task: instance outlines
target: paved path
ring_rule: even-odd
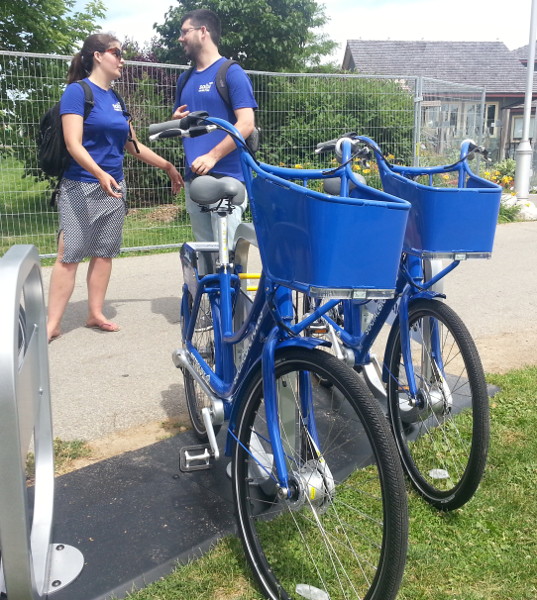
[[[105,313],[123,327],[119,333],[103,333],[83,327],[86,315],[85,264],[80,266],[75,292],[64,317],[63,336],[49,345],[51,387],[55,435],[66,440],[79,438],[91,440],[125,429],[170,418],[187,420],[181,374],[173,365],[170,354],[179,341],[179,302],[182,280],[178,253],[115,259]],[[497,371],[537,362],[537,269],[537,222],[502,225],[497,230],[494,254],[491,260],[473,260],[462,264],[445,280],[448,301],[462,317],[476,339],[486,371]],[[45,267],[42,272],[47,293],[51,268]]]

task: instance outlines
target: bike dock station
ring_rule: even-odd
[[[0,590],[17,600],[38,600],[69,585],[81,572],[84,562],[82,553],[77,549],[62,543],[52,543],[54,495],[54,462],[46,329],[41,278],[37,252],[34,246],[13,246],[0,261],[0,313],[6,328],[0,339],[0,478],[0,541],[1,557]],[[27,487],[27,456],[32,443],[35,460],[35,484],[32,489]]]
[[[54,478],[53,436],[45,313],[39,259],[35,246],[13,246],[0,260],[0,297],[3,333],[0,339],[0,555],[0,592],[15,600],[101,600],[124,597],[136,587],[143,587],[171,572],[178,562],[185,562],[201,555],[220,537],[233,533],[235,528],[230,482],[225,471],[226,461],[221,461],[210,470],[202,473],[184,474],[179,471],[179,447],[194,443],[194,437],[188,432]],[[25,472],[29,450],[35,454],[35,484],[31,485]]]

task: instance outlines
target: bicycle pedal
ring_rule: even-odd
[[[187,472],[210,469],[212,465],[211,459],[213,455],[210,444],[201,444],[199,445],[195,445],[183,447],[180,450],[180,463],[179,467],[182,472]]]

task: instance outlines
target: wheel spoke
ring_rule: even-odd
[[[421,300],[412,304],[409,317],[410,339],[410,353],[418,392],[416,398],[410,397],[399,334],[395,341],[389,365],[388,400],[390,417],[400,454],[406,471],[417,490],[431,503],[446,510],[461,506],[473,495],[481,479],[485,464],[489,430],[486,383],[477,351],[469,333],[455,313],[445,304],[432,300]]]
[[[278,363],[276,368],[279,428],[290,481],[290,493],[285,498],[271,482],[278,477],[273,461],[267,460],[264,465],[272,476],[251,478],[252,464],[260,454],[271,455],[261,383],[254,384],[246,391],[237,432],[241,443],[237,445],[233,461],[233,478],[240,532],[247,555],[264,590],[270,598],[306,597],[336,600],[364,598],[371,590],[387,600],[395,597],[399,583],[406,541],[406,496],[393,441],[381,412],[353,372],[327,353],[319,351],[289,349]],[[304,413],[305,398],[312,397],[314,417]],[[322,379],[329,381],[330,386],[320,385]],[[310,383],[305,397],[305,381]],[[316,435],[310,428],[314,421]]]

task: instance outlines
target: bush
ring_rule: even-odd
[[[507,191],[514,191],[514,183],[516,163],[515,159],[504,159],[482,172],[483,177],[501,186]]]

